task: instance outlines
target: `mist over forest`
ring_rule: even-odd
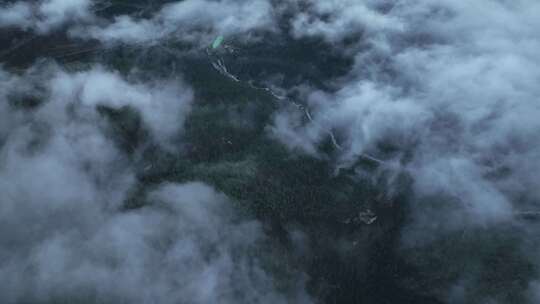
[[[0,5],[0,304],[112,303],[171,304],[241,303],[492,304],[540,304],[540,0],[147,0],[1,0]]]

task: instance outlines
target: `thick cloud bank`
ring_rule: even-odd
[[[15,27],[27,30],[34,30],[43,34],[57,29],[66,24],[71,22],[82,23],[90,21],[93,17],[91,10],[92,0],[46,0],[44,1],[37,1],[34,3],[30,1],[20,1],[10,4],[5,4],[0,6],[0,27]]]
[[[244,40],[251,39],[249,31],[261,29],[271,31],[274,26],[274,21],[272,15],[272,8],[269,2],[265,0],[245,1],[233,1],[225,0],[221,1],[195,0],[193,1],[181,1],[168,4],[150,18],[137,20],[129,16],[121,16],[103,26],[93,26],[74,30],[73,34],[82,38],[91,37],[109,43],[147,44],[160,42],[166,39],[193,43],[200,45],[207,43],[216,35],[242,35]]]
[[[113,303],[121,302],[142,303],[216,303],[287,303],[287,296],[274,288],[272,275],[265,270],[260,252],[265,236],[258,222],[239,217],[232,208],[229,199],[206,184],[195,182],[182,184],[166,183],[147,193],[142,199],[149,201],[146,207],[131,211],[121,211],[128,195],[136,186],[135,167],[110,137],[106,120],[97,110],[100,105],[119,110],[129,106],[137,111],[158,144],[170,149],[179,148],[174,139],[182,130],[192,96],[191,90],[178,79],[148,83],[133,83],[117,73],[98,67],[78,72],[68,72],[56,65],[44,64],[30,69],[20,76],[4,71],[0,73],[1,100],[0,169],[0,268],[2,303],[50,303],[58,301]],[[297,300],[309,302],[309,298],[300,290]]]
[[[354,68],[346,78],[337,82],[337,91],[330,93],[314,90],[305,93],[313,118],[304,126],[298,127],[298,115],[278,115],[271,133],[283,138],[285,143],[313,152],[317,144],[326,139],[329,130],[335,130],[343,139],[339,160],[348,167],[365,152],[379,154],[389,162],[399,159],[417,180],[417,190],[425,194],[440,192],[460,196],[474,216],[472,222],[483,223],[482,219],[495,218],[509,213],[511,202],[523,204],[537,202],[540,197],[534,186],[537,176],[533,173],[540,152],[536,144],[540,132],[538,99],[540,92],[535,84],[540,76],[540,69],[535,53],[540,50],[540,42],[531,25],[539,23],[533,12],[539,12],[539,5],[529,1],[520,1],[511,4],[493,1],[471,4],[459,4],[452,2],[415,1],[397,4],[380,18],[400,20],[401,26],[371,30],[370,26],[344,27],[338,26],[329,21],[310,21],[329,25],[320,27],[333,32],[316,31],[308,26],[293,29],[296,35],[318,35],[335,38],[349,36],[354,29],[366,30],[367,46],[358,46]],[[315,13],[330,13],[330,20],[347,20],[348,8],[344,1],[336,1],[342,4],[314,4]],[[396,153],[389,153],[380,147],[385,143],[391,143]],[[295,125],[298,139],[289,141]],[[405,159],[403,153],[412,149],[411,159]],[[507,174],[496,174],[506,167]]]
[[[240,35],[241,39],[246,41],[254,38],[250,32],[254,30],[274,31],[275,23],[273,16],[273,9],[269,1],[265,0],[244,1],[228,0],[213,1],[209,0],[200,0],[180,1],[166,4],[151,16],[146,18],[140,18],[130,15],[120,15],[110,19],[100,17],[98,13],[104,7],[115,5],[111,1],[69,0],[47,0],[31,4],[24,1],[20,1],[0,6],[0,28],[16,28],[33,31],[44,35],[59,28],[65,24],[71,36],[86,39],[96,39],[109,44],[121,43],[150,45],[166,39],[194,43],[200,46],[216,35]],[[133,7],[140,6],[134,2]]]
[[[343,1],[313,2],[307,13],[301,13],[292,20],[294,36],[318,36],[335,43],[347,38],[361,37],[347,51],[355,56],[355,67],[345,78],[337,81],[334,92],[307,89],[303,96],[311,110],[312,119],[306,122],[303,116],[284,111],[276,116],[270,133],[294,149],[300,149],[310,154],[319,153],[317,147],[334,131],[341,139],[342,150],[338,151],[338,167],[352,167],[366,153],[384,160],[382,167],[395,168],[396,163],[414,178],[414,198],[410,223],[403,235],[404,246],[426,260],[434,257],[420,250],[456,233],[477,233],[481,243],[483,229],[511,229],[513,237],[521,238],[519,251],[530,250],[529,229],[518,218],[523,211],[539,212],[540,196],[538,190],[540,151],[540,91],[537,84],[540,77],[540,66],[537,54],[540,50],[540,37],[535,29],[539,24],[540,4],[535,1],[468,1],[388,1],[388,7],[374,7],[375,1],[368,1],[355,5]],[[497,300],[493,294],[484,298],[475,282],[480,282],[484,266],[476,265],[480,270],[462,272],[456,275],[456,283],[461,291],[451,296],[453,303],[465,303],[490,299],[490,303],[507,303],[508,299]],[[538,259],[535,254],[527,254],[526,261],[538,266]],[[350,18],[351,11],[361,11],[355,19]],[[474,258],[460,255],[451,258],[463,259]],[[527,289],[527,282],[520,286],[522,291]],[[526,300],[516,296],[518,303]],[[460,246],[471,246],[466,241]],[[527,297],[531,303],[538,301]]]

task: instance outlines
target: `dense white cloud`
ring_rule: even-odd
[[[46,0],[40,4],[37,11],[38,19],[36,26],[39,31],[44,32],[57,28],[66,22],[72,21],[77,22],[81,22],[89,20],[94,17],[91,11],[92,0]]]
[[[368,47],[351,46],[350,53],[357,53],[354,68],[346,78],[338,82],[339,91],[332,93],[315,92],[305,95],[313,120],[304,120],[302,116],[285,111],[276,116],[272,132],[286,144],[314,154],[318,144],[329,137],[328,130],[334,130],[340,136],[343,149],[339,161],[351,166],[363,153],[380,154],[379,143],[390,143],[401,151],[412,151],[412,159],[401,166],[415,178],[415,192],[419,199],[436,194],[442,194],[454,200],[451,210],[460,221],[445,221],[454,216],[444,212],[436,212],[428,217],[423,216],[425,210],[419,207],[415,223],[423,227],[437,221],[449,224],[447,228],[507,221],[514,209],[540,207],[530,205],[540,200],[538,190],[533,185],[538,176],[525,168],[537,168],[540,152],[538,145],[540,130],[538,101],[540,92],[536,84],[540,76],[540,66],[534,54],[540,51],[540,37],[533,30],[539,19],[534,17],[540,6],[534,1],[505,2],[488,0],[471,3],[428,0],[397,3],[380,18],[395,20],[400,26],[374,28],[375,43]],[[312,5],[318,15],[346,16],[351,7],[343,0]],[[323,20],[310,17],[314,24],[319,24],[329,33],[319,32],[324,37],[344,37],[357,27],[332,25],[330,17]],[[389,157],[387,162],[403,158],[402,152]],[[315,34],[304,28],[304,34]]]
[[[0,27],[19,27],[25,29],[31,26],[32,11],[31,6],[27,4],[22,2],[18,2],[8,5],[0,6]]]
[[[286,298],[273,287],[272,277],[263,270],[256,247],[263,239],[262,230],[257,222],[235,220],[226,198],[206,185],[198,183],[164,185],[150,194],[150,200],[157,205],[136,211],[121,213],[102,211],[100,192],[81,172],[72,175],[71,164],[63,164],[68,170],[56,171],[60,176],[45,184],[59,195],[39,196],[44,190],[39,183],[28,184],[24,193],[36,192],[33,198],[25,196],[19,203],[24,202],[26,208],[34,208],[31,214],[21,206],[15,211],[3,214],[2,229],[3,234],[1,275],[5,279],[1,288],[3,303],[16,303],[22,301],[53,301],[57,299],[71,299],[75,301],[92,298],[101,302],[126,301],[141,303],[174,303],[185,301],[196,303],[209,303],[217,301],[227,303],[287,303]],[[51,171],[38,171],[43,179],[51,179]],[[28,171],[23,169],[17,176],[23,178]],[[25,179],[24,183],[30,183],[33,179]],[[53,205],[62,199],[61,205]],[[29,165],[28,170],[37,169]]]
[[[32,29],[39,33],[44,34],[57,29],[68,22],[81,23],[88,22],[94,18],[91,10],[92,0],[45,0],[34,3],[30,3],[25,1],[19,1],[9,5],[0,6],[0,27],[17,27],[23,29]]]
[[[84,38],[91,37],[99,40],[105,43],[122,43],[152,45],[153,43],[157,43],[167,35],[168,31],[160,27],[155,23],[149,20],[139,20],[137,21],[128,16],[119,16],[110,24],[105,27],[93,26],[86,28],[81,28],[72,30],[71,34]]]
[[[189,111],[193,95],[191,89],[185,86],[179,79],[147,84],[126,82],[119,74],[104,70],[101,66],[90,70],[76,73],[59,72],[51,80],[51,93],[53,99],[63,106],[70,103],[76,103],[79,107],[92,109],[99,105],[105,105],[117,109],[127,105],[138,110],[143,119],[160,143],[165,146],[174,144],[175,137],[182,128],[186,115]]]
[[[74,28],[71,33],[78,37],[84,38],[91,37],[107,43],[149,44],[166,39],[170,39],[194,43],[198,45],[206,45],[218,34],[234,36],[239,35],[240,40],[246,40],[255,39],[251,32],[257,30],[274,31],[275,24],[272,5],[266,0],[243,1],[222,0],[218,1],[200,0],[187,0],[167,4],[150,18],[137,20],[127,16],[119,16],[113,22],[102,25]]]
[[[241,1],[222,0],[220,1],[198,0],[192,0],[190,1],[183,1],[166,6],[161,13],[161,17],[164,21],[165,25],[172,25],[195,28],[199,27],[203,29],[207,28],[223,34],[235,34],[244,33],[250,30],[261,29],[270,29],[273,25],[272,7],[267,0]]]
[[[384,20],[399,21],[400,27],[345,26],[347,18],[333,21],[332,16],[346,16],[347,8],[329,4],[326,18],[299,15],[293,24],[302,26],[300,31],[293,27],[295,35],[318,35],[331,42],[361,30],[368,34],[347,50],[347,54],[355,54],[355,64],[348,76],[338,81],[337,92],[305,94],[312,118],[308,121],[300,115],[284,111],[276,116],[271,132],[289,146],[317,155],[317,146],[329,136],[328,129],[339,135],[341,147],[338,166],[351,166],[365,153],[386,159],[380,169],[385,170],[399,162],[401,169],[409,174],[413,181],[413,192],[408,222],[402,233],[402,249],[408,250],[413,264],[427,265],[431,259],[441,259],[447,269],[460,269],[459,263],[471,263],[471,267],[478,267],[477,272],[458,272],[452,286],[443,291],[432,290],[440,298],[454,302],[479,301],[499,302],[479,285],[485,272],[502,270],[485,269],[477,261],[487,258],[485,253],[475,252],[471,256],[458,254],[470,246],[466,241],[460,243],[458,235],[477,230],[475,242],[493,244],[489,231],[509,239],[499,241],[513,244],[517,248],[509,253],[525,265],[539,265],[540,261],[532,252],[537,252],[539,243],[531,236],[538,233],[538,225],[524,222],[515,216],[525,210],[540,211],[540,193],[538,189],[540,154],[540,88],[537,84],[540,79],[540,64],[536,54],[540,53],[540,36],[535,30],[539,25],[540,4],[536,1],[419,1],[398,1],[384,14]],[[439,244],[456,234],[456,252],[448,253],[457,262],[449,261],[432,250]],[[538,299],[538,283],[530,283],[527,302],[536,303]],[[532,280],[525,272],[513,269],[516,277],[526,282]],[[523,296],[524,289],[508,290],[504,291],[513,296]],[[389,154],[383,148],[390,143],[395,151]],[[437,275],[438,271],[431,266],[428,270]],[[316,25],[313,29],[307,29],[309,24]]]
[[[98,67],[75,73],[66,72],[54,64],[32,67],[20,76],[0,71],[0,113],[3,127],[0,136],[0,274],[2,280],[0,291],[2,303],[73,301],[160,303],[190,302],[195,303],[288,303],[292,298],[296,302],[307,303],[311,301],[300,284],[297,291],[287,295],[276,289],[273,275],[265,271],[263,255],[259,253],[265,237],[259,222],[237,216],[228,197],[201,183],[162,184],[140,199],[147,200],[148,206],[137,210],[121,211],[126,197],[137,185],[133,165],[108,136],[105,121],[95,110],[97,104],[112,107],[131,106],[140,112],[143,119],[158,138],[167,138],[180,129],[191,99],[191,91],[178,81],[156,83],[134,83],[126,81],[121,75]],[[40,103],[32,104],[31,98],[38,99]]]
[[[413,100],[396,96],[391,88],[382,87],[372,82],[360,82],[345,87],[334,94],[325,93],[320,91],[314,91],[307,95],[307,102],[311,109],[311,119],[304,126],[300,122],[302,115],[296,111],[279,113],[275,117],[274,126],[270,130],[288,146],[297,146],[312,154],[316,154],[316,144],[328,138],[330,131],[334,131],[346,139],[340,144],[344,149],[339,161],[339,166],[349,166],[353,163],[365,152],[372,150],[374,144],[384,141],[391,141],[397,144],[405,144],[416,141],[421,134],[416,131],[430,118],[431,114],[421,107],[415,104]],[[282,138],[288,133],[291,138]],[[294,130],[286,125],[295,126]],[[295,130],[300,133],[293,136]]]
[[[292,21],[292,33],[295,37],[312,36],[320,36],[330,42],[335,42],[353,34],[360,34],[366,32],[375,35],[384,34],[388,32],[400,31],[404,30],[405,24],[399,17],[380,12],[376,7],[377,1],[332,0],[330,1],[313,1],[307,1],[308,10],[304,12],[298,12],[294,17]]]

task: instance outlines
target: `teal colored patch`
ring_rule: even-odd
[[[215,49],[219,47],[223,41],[223,36],[218,36],[214,41],[212,44],[212,48]]]

